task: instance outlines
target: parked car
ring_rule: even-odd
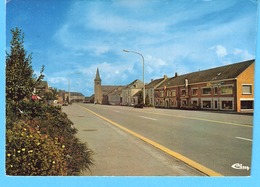
[[[134,108],[143,108],[144,105],[141,103],[134,105]]]

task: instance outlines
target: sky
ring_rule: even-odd
[[[248,60],[255,59],[257,18],[257,0],[130,0],[6,0],[6,51],[10,52],[11,28],[19,27],[25,33],[24,44],[26,52],[32,53],[32,66],[37,76],[43,64],[45,67],[44,74],[49,86],[59,89],[67,90],[70,84],[70,91],[80,92],[86,96],[94,94],[94,78],[98,67],[103,85],[126,85],[137,79],[142,80],[143,72],[142,60],[141,56],[135,53],[129,53],[123,52],[124,49],[142,54],[144,58],[144,71],[145,83],[149,83],[153,79],[161,78],[165,75],[172,78],[176,71],[179,75]]]

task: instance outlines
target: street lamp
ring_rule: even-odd
[[[128,52],[137,54],[141,56],[142,57],[143,71],[143,76],[142,74],[143,78],[143,103],[145,106],[145,89],[144,74],[144,58],[142,54],[138,52],[126,50],[123,50],[123,52]]]

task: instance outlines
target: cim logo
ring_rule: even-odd
[[[248,170],[246,171],[250,170],[250,167],[248,166],[243,166],[243,165],[239,163],[235,163],[237,164],[233,164],[231,167],[234,169],[241,170]]]

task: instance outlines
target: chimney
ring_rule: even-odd
[[[167,75],[164,75],[164,79],[167,79],[168,78]]]
[[[175,76],[173,77],[177,77],[178,76],[177,72],[175,72]]]

